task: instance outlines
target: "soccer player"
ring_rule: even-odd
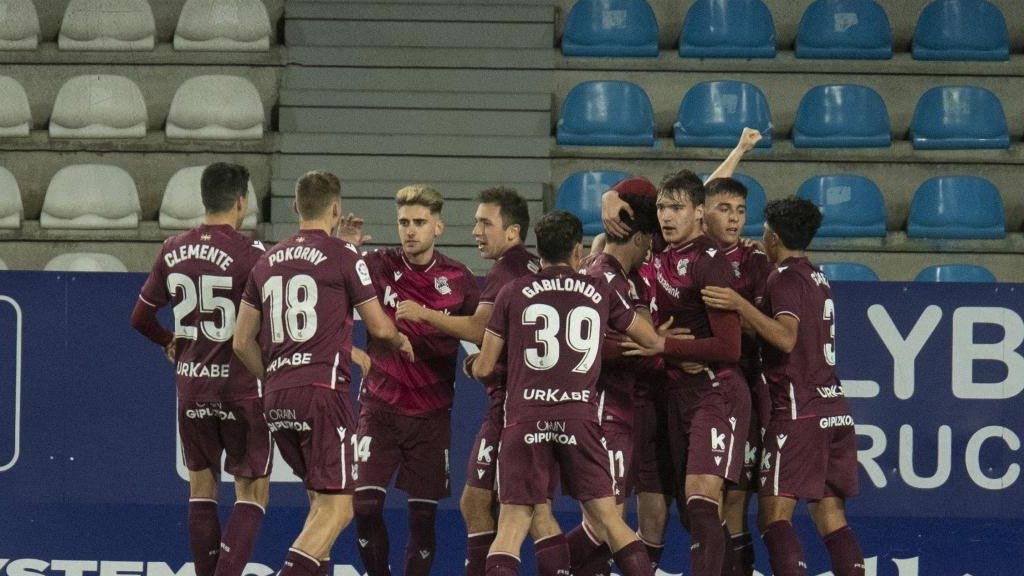
[[[628,237],[608,237],[600,252],[588,256],[584,263],[584,273],[608,285],[615,292],[627,296],[631,307],[649,323],[651,322],[648,290],[638,271],[650,251],[652,239],[659,229],[655,203],[657,189],[645,178],[629,178],[612,187],[630,207],[633,217],[623,213],[623,220],[630,226]],[[604,399],[602,428],[613,463],[612,470],[617,487],[616,502],[621,515],[632,490],[633,482],[634,402],[646,395],[646,380],[640,374],[640,364],[637,359],[616,357],[625,334],[612,331],[606,338],[603,350],[604,363],[596,387]],[[583,522],[568,534],[572,572],[576,576],[596,576],[608,574],[611,553],[607,546],[596,537],[592,519],[587,519],[585,509]]]
[[[764,287],[770,268],[766,255],[756,246],[741,243],[740,238],[746,219],[747,188],[740,182],[732,178],[717,178],[706,183],[705,206],[703,222],[705,233],[721,246],[732,269],[732,288],[750,302],[759,306],[763,296]],[[758,456],[761,446],[761,421],[758,410],[752,409],[749,430],[744,449],[743,469],[736,484],[727,484],[722,514],[730,533],[731,546],[735,554],[727,558],[727,576],[749,576],[753,574],[754,555],[752,538],[747,525],[747,509],[751,496],[758,488]],[[740,367],[751,393],[752,407],[758,406],[761,398],[760,354],[755,336],[742,334]]]
[[[262,415],[263,408],[259,383],[232,354],[232,340],[236,311],[251,268],[264,251],[262,244],[236,231],[246,214],[249,175],[245,166],[217,163],[205,167],[201,180],[201,193],[205,214],[202,225],[166,240],[140,294],[131,318],[133,327],[164,348],[168,359],[175,363],[178,406],[178,426],[185,462],[189,472],[189,508],[188,533],[197,576],[240,576],[252,552],[268,499],[268,475],[271,468],[272,442]],[[226,470],[235,476],[236,502],[222,538],[217,503],[222,454],[227,453]],[[173,304],[174,332],[166,330],[156,319],[157,310],[167,304]]]
[[[459,340],[427,324],[398,320],[398,325],[412,340],[417,359],[410,361],[371,338],[366,349],[373,363],[361,386],[359,425],[359,473],[354,503],[361,556],[369,576],[389,576],[389,543],[383,513],[386,490],[397,469],[396,487],[408,494],[409,518],[409,538],[406,549],[404,575],[424,576],[430,573],[435,547],[435,519],[438,500],[450,495],[449,472],[450,423]],[[435,242],[445,226],[441,218],[443,200],[439,192],[426,186],[406,186],[396,193],[398,229],[401,246],[366,254],[366,261],[379,299],[389,317],[394,317],[400,302],[410,300],[448,315],[471,316],[477,308],[479,293],[474,276],[467,267],[435,250]]]
[[[842,386],[835,373],[835,311],[830,288],[825,276],[806,258],[805,251],[821,223],[819,208],[807,200],[791,197],[766,204],[763,244],[769,259],[775,266],[768,278],[764,298],[760,309],[730,288],[710,287],[703,292],[705,302],[716,309],[737,310],[763,341],[763,374],[769,390],[771,412],[764,439],[764,452],[761,464],[758,525],[768,550],[773,573],[779,576],[802,576],[807,573],[801,545],[790,521],[798,499],[807,500],[813,518],[830,555],[833,573],[837,576],[862,576],[865,572],[863,554],[845,516],[845,500],[858,491],[856,436]]]
[[[316,171],[305,174],[297,183],[294,207],[300,218],[299,231],[267,252],[252,270],[238,314],[234,350],[248,370],[264,380],[267,390],[264,409],[266,421],[285,460],[303,481],[310,498],[310,509],[305,525],[287,553],[280,576],[315,576],[328,571],[330,551],[338,535],[352,520],[353,479],[356,473],[353,454],[359,447],[351,405],[350,376],[353,308],[358,311],[375,341],[412,355],[411,345],[386,316],[378,303],[368,269],[354,246],[330,235],[340,221],[340,183],[334,174]]]
[[[473,234],[482,257],[495,262],[485,279],[477,307],[472,316],[455,316],[427,308],[412,300],[399,301],[396,317],[400,321],[426,322],[447,335],[481,345],[486,326],[492,314],[494,299],[502,287],[520,277],[540,271],[539,259],[524,246],[530,219],[527,202],[514,190],[502,187],[485,189],[479,194]],[[497,524],[496,511],[495,475],[498,442],[504,419],[504,376],[506,368],[501,361],[494,377],[485,383],[490,402],[486,415],[472,447],[466,469],[466,482],[460,502],[460,507],[467,529],[468,539],[465,576],[483,576],[487,553],[494,539]],[[549,503],[537,507],[531,526],[531,535],[535,541],[540,576],[554,574],[553,568],[560,560],[553,555],[562,539],[560,527],[552,515]]]
[[[625,296],[612,290],[607,283],[576,273],[582,253],[582,225],[577,217],[562,210],[545,214],[534,227],[543,270],[507,285],[498,295],[479,356],[470,368],[477,379],[489,377],[503,351],[507,354],[508,368],[505,422],[498,458],[498,485],[501,504],[497,534],[487,559],[487,576],[518,575],[520,546],[528,531],[534,505],[546,502],[550,476],[560,469],[563,490],[583,504],[599,538],[607,542],[624,576],[653,574],[643,545],[622,519],[615,505],[616,484],[610,469],[612,455],[606,447],[600,423],[601,409],[595,382],[600,372],[602,340],[607,326],[631,336],[644,348],[644,353],[656,353],[665,347],[665,338],[656,334],[652,326],[635,314]],[[559,573],[568,574],[569,566],[567,561]]]

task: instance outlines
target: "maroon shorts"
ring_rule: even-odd
[[[503,425],[504,412],[502,402],[492,402],[488,409],[470,452],[466,469],[466,485],[482,489],[494,491],[496,473],[498,446]]]
[[[636,403],[634,409],[633,438],[634,449],[632,458],[634,489],[637,493],[650,493],[674,495],[677,483],[668,442],[667,415],[663,399],[660,395],[657,399],[651,399]]]
[[[614,497],[619,489],[610,471],[612,455],[606,447],[601,427],[597,422],[578,420],[540,420],[524,422],[506,427],[502,432],[498,460],[498,495],[500,503],[515,505],[537,505],[547,501],[552,480],[560,471],[563,492],[582,502],[605,497]]]
[[[386,489],[397,469],[396,487],[405,492],[410,498],[437,501],[450,495],[450,465],[449,456],[451,420],[449,411],[434,412],[427,416],[408,416],[364,405],[360,411],[358,431],[359,440],[357,489],[372,488]]]
[[[353,453],[356,448],[355,428],[353,419],[342,396],[343,392],[316,386],[305,386],[269,392],[264,401],[266,419],[282,456],[308,489],[320,492],[353,493],[355,474]]]
[[[188,469],[194,471],[211,469],[216,478],[220,478],[222,456],[226,453],[225,470],[235,476],[250,478],[266,476],[271,473],[272,463],[273,443],[263,415],[263,400],[258,398],[225,402],[180,402],[178,409],[178,425],[184,460]]]
[[[759,490],[758,476],[759,477],[760,456],[762,448],[761,422],[758,410],[753,407],[756,405],[755,396],[752,389],[751,400],[750,422],[743,452],[743,463],[740,475],[735,484],[727,486],[727,490],[745,491],[755,493]]]
[[[609,454],[612,474],[617,488],[616,495],[616,502],[620,504],[626,501],[632,493],[634,472],[632,467],[634,443],[632,431],[632,426],[619,420],[606,421],[601,425]]]
[[[730,370],[716,376],[709,386],[703,386],[699,391],[691,387],[671,389],[668,393],[669,442],[675,470],[677,474],[677,494],[682,494],[683,482],[686,475],[716,475],[730,482],[738,481],[742,467],[744,442],[748,435],[750,411],[750,397],[747,384],[739,372]]]
[[[856,436],[852,418],[847,415],[824,417],[811,417],[794,420],[774,420],[768,425],[764,439],[764,451],[760,475],[762,495],[783,496],[814,501],[827,497],[849,498],[857,494],[858,489]]]

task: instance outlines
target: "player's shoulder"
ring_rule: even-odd
[[[458,271],[467,276],[473,276],[473,272],[466,264],[439,251],[435,251],[435,257],[440,272]]]
[[[726,251],[722,249],[718,243],[707,235],[701,235],[693,241],[693,250],[699,254],[701,258],[726,260],[727,256]]]
[[[195,238],[199,236],[199,228],[193,228],[178,233],[167,238],[162,242],[162,251],[170,251],[190,242]]]

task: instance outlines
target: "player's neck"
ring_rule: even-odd
[[[703,231],[697,231],[689,236],[685,239],[677,242],[669,243],[670,248],[677,249],[685,246],[692,242],[703,235]]]
[[[806,256],[805,251],[795,250],[791,250],[781,247],[776,250],[776,264],[780,264],[791,258],[801,258]]]
[[[522,245],[522,242],[517,240],[506,245],[503,250],[499,253],[497,260],[503,257],[509,252],[517,247]]]
[[[312,219],[310,220],[300,220],[299,227],[299,231],[313,231],[318,230],[330,235],[331,235],[334,226],[331,220],[325,219]]]
[[[614,258],[625,271],[628,272],[633,268],[632,263],[633,259],[630,248],[626,245],[621,245],[608,242],[604,248],[603,253]]]
[[[237,217],[234,213],[228,212],[230,213],[206,213],[204,216],[203,224],[210,226],[228,225],[235,229],[237,228]]]
[[[408,263],[418,266],[424,266],[428,264],[433,260],[435,251],[433,247],[418,254],[412,255],[403,251],[403,256]]]

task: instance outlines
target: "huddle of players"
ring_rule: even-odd
[[[805,574],[802,553],[789,519],[798,498],[808,499],[839,576],[864,573],[860,551],[843,515],[843,499],[856,493],[856,458],[852,426],[833,369],[831,301],[826,281],[801,255],[821,221],[818,213],[793,198],[769,204],[765,244],[769,256],[787,256],[771,274],[763,254],[739,243],[746,189],[728,176],[759,135],[750,130],[706,186],[688,170],[668,177],[658,189],[643,179],[628,179],[606,194],[608,242],[581,273],[582,226],[571,213],[549,212],[535,226],[540,261],[522,246],[530,223],[526,203],[512,190],[497,188],[481,192],[473,233],[483,257],[496,261],[480,293],[467,268],[433,250],[443,228],[441,195],[426,186],[405,187],[396,196],[401,247],[359,255],[360,222],[342,216],[340,183],[331,173],[308,172],[295,187],[299,232],[268,250],[235,231],[245,213],[247,173],[241,166],[214,164],[202,176],[205,224],[166,241],[132,315],[133,326],[164,347],[177,368],[180,432],[190,477],[189,534],[198,576],[238,576],[248,560],[266,503],[272,441],[310,492],[310,514],[284,561],[282,575],[326,572],[333,541],[355,516],[361,557],[370,576],[390,575],[383,498],[392,475],[409,498],[409,536],[404,574],[429,574],[435,545],[434,523],[437,501],[449,495],[450,412],[459,339],[483,344],[463,368],[485,383],[491,402],[472,451],[460,506],[468,528],[466,575],[518,574],[518,548],[528,533],[535,539],[539,574],[606,574],[612,557],[624,575],[652,574],[660,554],[669,501],[675,497],[694,541],[691,558],[694,576],[752,573],[751,536],[745,533],[746,504],[761,464],[761,527],[776,575]],[[559,470],[562,489],[582,502],[585,521],[566,537],[549,512]],[[237,502],[222,535],[217,517],[216,489],[222,451],[236,480]],[[369,333],[366,355],[352,348],[352,309],[359,311]],[[353,418],[349,391],[351,361],[363,368],[358,421]],[[622,505],[633,488],[638,494],[639,531],[623,522]],[[768,344],[760,368],[753,338],[740,343],[740,319]],[[175,331],[160,328],[154,313],[167,302],[174,305]],[[759,463],[755,452],[765,425],[766,452]],[[761,423],[750,425],[753,390]]]

